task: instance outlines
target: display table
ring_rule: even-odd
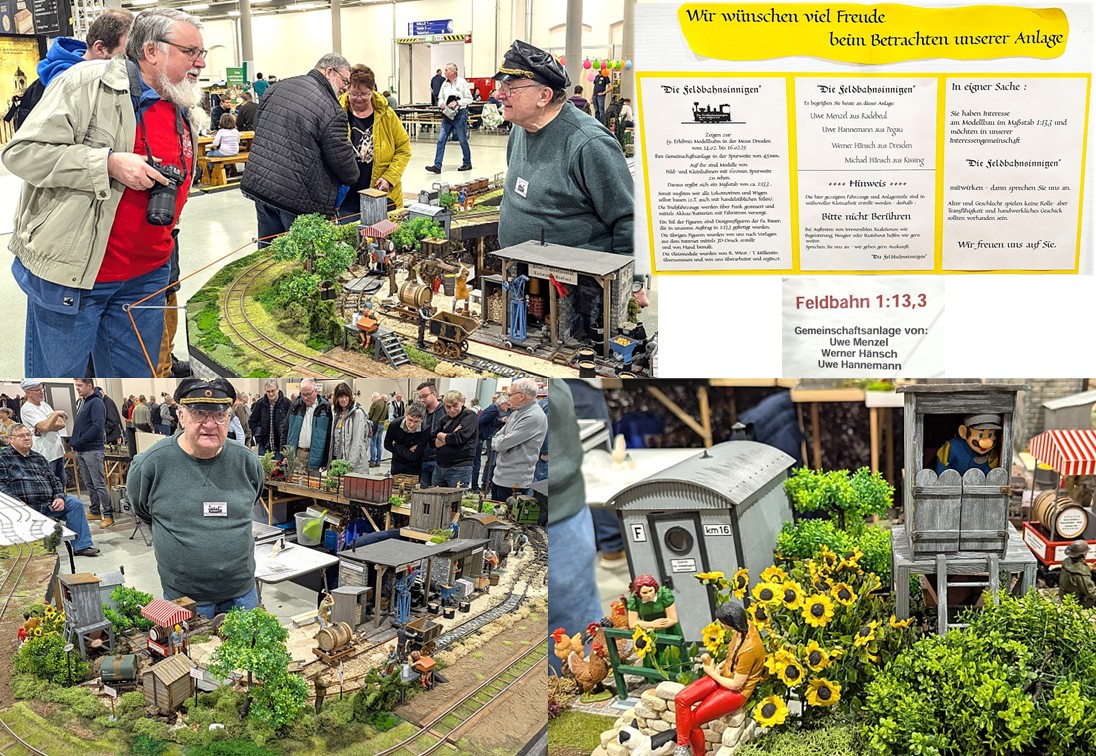
[[[317,571],[321,577],[321,585],[317,592],[328,590],[326,568],[338,564],[339,557],[325,552],[295,544],[288,543],[277,555],[271,555],[276,543],[270,542],[256,543],[255,550],[256,572],[256,586],[260,599],[263,584],[275,584],[290,580],[297,580]]]
[[[297,502],[312,503],[324,508],[322,502],[334,503],[350,507],[359,507],[362,514],[377,531],[392,529],[391,508],[388,504],[375,503],[371,505],[360,501],[353,501],[341,493],[325,491],[319,488],[311,488],[294,483],[266,480],[264,484],[266,491],[265,497],[260,498],[260,503],[267,516],[267,524],[273,525],[274,505]],[[384,523],[375,522],[366,506],[385,507]]]
[[[592,507],[604,507],[623,489],[684,460],[701,454],[704,450],[700,448],[649,449],[647,448],[629,449],[628,454],[635,463],[632,467],[618,468],[614,467],[609,453],[601,449],[595,449],[586,453],[583,460],[582,469],[585,486],[587,503]]]
[[[909,618],[909,604],[910,600],[909,579],[912,574],[922,575],[933,574],[937,571],[936,560],[932,557],[916,559],[911,556],[905,525],[897,525],[891,531],[892,563],[896,595],[896,618],[901,619]],[[1015,528],[1010,525],[1008,546],[1004,557],[999,560],[1000,569],[1007,571],[1011,577],[1015,572],[1019,579],[1011,592],[1015,595],[1022,595],[1035,584],[1036,570],[1036,558],[1028,548]],[[964,553],[947,555],[948,575],[967,575],[984,573],[987,565],[986,554]],[[947,597],[940,597],[943,602]]]

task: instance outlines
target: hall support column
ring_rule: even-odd
[[[583,5],[582,0],[568,0],[567,5],[565,42],[565,66],[573,86],[581,84],[586,85],[582,80],[582,15]],[[568,95],[572,94],[568,90]]]
[[[331,0],[330,8],[332,29],[332,51],[341,54],[342,41],[341,26],[341,0]]]
[[[624,0],[623,14],[622,49],[621,59],[635,61],[634,53],[635,49],[634,36],[634,16],[636,0]],[[635,102],[634,73],[634,69],[621,69],[620,85],[621,89],[621,97],[626,97]]]
[[[250,0],[239,0],[239,8],[240,12],[239,21],[241,52],[240,61],[254,61],[253,49],[252,26]],[[253,80],[254,78],[254,72],[248,70],[248,77]]]

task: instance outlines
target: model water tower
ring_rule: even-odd
[[[361,214],[360,227],[368,227],[387,219],[387,197],[386,192],[373,188],[358,191],[360,198],[360,210]]]
[[[71,642],[77,643],[82,657],[87,658],[87,645],[104,645],[108,651],[112,652],[114,642],[112,624],[104,618],[99,587],[100,580],[98,576],[88,573],[78,573],[70,575],[59,575],[58,580],[63,611],[65,615],[65,637]],[[99,642],[104,632],[108,640],[102,643]]]

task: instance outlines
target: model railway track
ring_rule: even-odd
[[[528,532],[530,537],[529,548],[533,549],[535,555],[515,577],[514,589],[506,598],[473,619],[451,628],[446,634],[439,636],[436,642],[437,649],[443,649],[470,636],[491,622],[515,610],[526,598],[529,588],[547,567],[547,539],[540,528],[529,528]],[[317,660],[306,664],[296,672],[308,679],[317,672],[333,671],[332,667],[324,662]],[[345,678],[341,689],[343,693],[351,693],[364,687],[362,681],[368,673],[367,671]],[[369,653],[391,641],[395,635],[360,649],[346,657],[347,661]],[[516,586],[523,580],[525,584],[519,593]],[[315,700],[314,691],[308,699]],[[333,684],[326,687],[331,691]]]
[[[451,737],[509,690],[531,674],[539,663],[547,658],[548,648],[547,640],[543,640],[525,649],[521,656],[447,709],[422,726],[419,732],[387,750],[379,752],[376,756],[424,756],[446,746],[452,746]]]
[[[0,720],[0,726],[6,734],[0,732],[0,740],[3,744],[0,747],[0,756],[23,756],[23,754],[32,754],[38,756],[48,756],[46,752],[36,749],[18,735],[2,720]]]
[[[294,368],[297,373],[313,377],[332,377],[332,370],[336,376],[365,377],[369,375],[342,363],[320,356],[306,355],[288,348],[268,336],[249,319],[246,309],[248,292],[256,280],[279,261],[272,259],[261,261],[243,271],[225,292],[222,304],[222,311],[224,322],[236,337],[237,343],[248,347],[280,365]]]

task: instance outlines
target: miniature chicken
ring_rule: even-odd
[[[584,658],[582,654],[583,648],[580,644],[567,658],[567,665],[576,682],[582,687],[584,699],[609,675],[610,669],[607,659],[608,653],[605,645],[596,641],[591,644],[590,654]]]
[[[601,623],[602,627],[611,627],[617,629],[628,629],[627,610],[623,598],[611,603],[611,615],[603,619]],[[630,637],[615,639],[618,654],[622,662],[631,662],[634,655],[634,645]],[[600,633],[603,639],[605,634]]]
[[[574,648],[583,649],[580,633],[572,637],[568,637],[565,633],[565,629],[561,627],[552,632],[552,636],[554,643],[553,654],[561,660],[566,661]]]
[[[614,441],[611,456],[612,464],[615,469],[633,469],[635,466],[635,462],[628,453],[625,439],[623,435],[617,435]]]

